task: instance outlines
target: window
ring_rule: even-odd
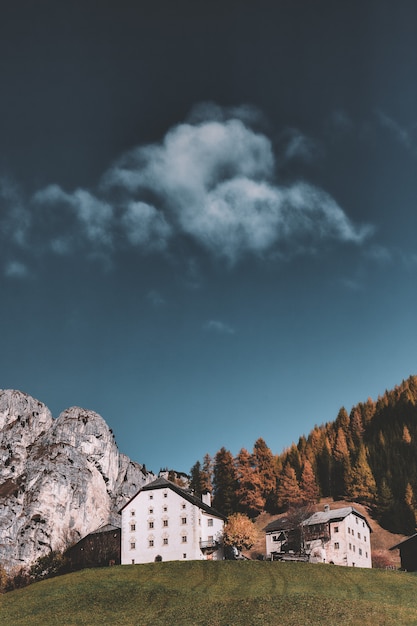
[[[340,543],[336,542],[334,544],[334,549],[337,550],[339,549],[339,544]]]
[[[364,535],[364,542],[368,541],[367,540],[366,535]]]
[[[131,531],[135,531],[136,529],[136,524],[132,523],[130,526]]]
[[[183,558],[186,559],[187,558],[187,554],[185,553],[183,553]]]
[[[353,552],[357,551],[356,550],[356,548],[354,544],[353,546]]]
[[[349,543],[349,550],[353,549],[352,548],[351,543]]]
[[[356,524],[358,524],[358,518],[357,517],[355,518]]]
[[[149,494],[149,499],[152,500],[153,498],[153,494]]]
[[[168,545],[168,538],[163,538],[163,545]]]
[[[148,544],[149,547],[153,547],[154,545],[154,541],[153,539],[149,539]]]
[[[132,550],[135,549],[135,542],[131,542],[130,545],[130,547]]]
[[[357,534],[357,535],[359,539],[361,539],[361,535],[359,531]]]
[[[167,506],[164,506],[163,509],[164,512],[167,512],[168,509]]]
[[[166,498],[167,498],[168,495],[167,492],[164,492],[163,497]]]
[[[132,565],[136,564],[135,563],[135,561],[133,558],[131,562],[132,562]]]
[[[151,514],[151,516],[154,512],[154,510],[151,506],[151,508],[149,508],[149,514]]]
[[[368,558],[368,554],[366,551],[365,554],[366,558]]]
[[[168,527],[168,520],[163,520],[163,525],[164,527]]]
[[[186,504],[184,502],[182,505],[182,509],[185,509],[186,508]]]
[[[349,526],[348,529],[348,534],[350,534],[351,530]]]
[[[153,529],[154,527],[154,521],[149,521],[148,523],[148,527],[149,529]]]
[[[182,536],[182,543],[187,543],[187,536]]]
[[[131,516],[135,516],[135,512],[133,509],[131,512]]]
[[[339,527],[337,526],[334,527],[334,532],[337,533],[339,532]]]
[[[354,536],[354,531],[352,528],[352,536]]]
[[[211,527],[213,526],[213,520],[214,519],[210,518],[208,520],[208,526]]]
[[[362,550],[363,549],[359,548],[359,555],[362,555]]]
[[[187,519],[186,517],[182,517],[181,519],[181,523],[184,525],[187,524]]]

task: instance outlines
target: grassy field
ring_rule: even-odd
[[[225,626],[286,625],[307,626],[313,624],[342,625],[386,625],[417,624],[417,576],[396,571],[364,570],[326,565],[249,561],[201,562],[170,562],[87,570],[48,580],[0,596],[0,626],[57,626],[88,625],[183,626],[190,625]]]

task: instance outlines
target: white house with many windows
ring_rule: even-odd
[[[223,558],[223,528],[226,518],[211,507],[211,497],[209,493],[203,494],[201,500],[165,478],[158,478],[141,489],[120,511],[122,516],[121,545],[121,564],[131,564],[158,561],[211,559],[218,560]]]
[[[371,529],[365,517],[352,506],[331,510],[327,504],[324,511],[317,512],[302,523],[302,532],[304,548],[309,557],[311,562],[326,562],[338,565],[368,568],[372,568],[370,535]]]
[[[308,560],[314,563],[332,563],[338,565],[372,568],[370,535],[371,529],[364,515],[351,506],[331,510],[327,504],[323,511],[319,511],[310,516],[298,525],[294,525],[288,518],[282,517],[270,523],[265,529],[267,558],[282,560]]]

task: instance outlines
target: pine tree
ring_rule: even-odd
[[[233,456],[229,451],[222,447],[216,454],[214,462],[213,479],[214,495],[213,502],[213,506],[226,516],[230,515],[236,511],[236,501],[237,479],[235,466]]]
[[[212,479],[213,471],[213,461],[210,455],[206,453],[203,460],[202,473],[203,487],[203,491],[212,491],[213,489]]]
[[[316,479],[313,468],[309,460],[306,459],[303,470],[300,483],[300,490],[301,498],[302,502],[306,504],[311,503],[317,502],[319,495]]]
[[[350,466],[350,461],[349,452],[344,429],[340,426],[337,431],[336,439],[333,454],[334,460],[332,470],[332,495],[336,498],[342,498],[346,493],[347,483],[349,479],[351,469]]]
[[[367,460],[366,450],[363,444],[359,448],[358,456],[350,474],[348,488],[347,490],[349,497],[360,502],[371,504],[375,501],[377,491],[374,477]]]
[[[243,448],[239,453],[236,459],[236,464],[238,484],[236,493],[238,510],[246,514],[250,517],[254,517],[260,513],[265,507],[265,499],[262,494],[263,492],[263,484],[257,468],[254,467],[252,462],[253,458],[247,450]]]
[[[300,502],[301,498],[300,489],[298,484],[295,469],[288,463],[287,463],[281,475],[277,491],[278,505],[282,509]]]
[[[204,490],[204,484],[202,472],[201,465],[200,461],[197,461],[193,466],[190,471],[190,488],[196,496],[200,498]]]
[[[259,476],[261,483],[261,495],[265,504],[266,510],[273,513],[275,509],[277,478],[277,467],[276,460],[271,451],[262,438],[259,438],[254,445],[252,458],[253,464]]]

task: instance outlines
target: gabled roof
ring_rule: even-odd
[[[407,537],[395,545],[390,548],[389,549],[389,550],[393,550],[401,547],[409,542],[411,543],[415,543],[417,540],[417,533],[416,533],[412,535],[408,537]]]
[[[213,508],[202,502],[202,500],[170,481],[162,477],[160,477],[149,483],[142,488],[120,509],[119,514],[123,511],[138,494],[144,491],[150,491],[169,488],[180,496],[188,501],[192,504],[197,506],[205,512],[215,517],[217,517],[225,521],[227,520],[226,516],[217,511]]]
[[[292,530],[294,527],[294,523],[290,521],[287,517],[281,517],[269,523],[264,529],[265,533],[270,533],[279,531]]]
[[[360,518],[365,521],[369,528],[372,533],[372,530],[365,516],[363,515],[353,507],[350,506],[337,509],[321,511],[315,513],[303,522],[302,521],[302,525],[307,526],[318,524],[323,524],[331,522],[340,521],[346,518],[349,514],[353,513]]]

